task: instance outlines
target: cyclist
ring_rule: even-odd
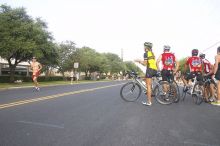
[[[167,81],[169,82],[170,80],[174,80],[174,75],[178,69],[179,65],[178,61],[176,61],[176,58],[174,54],[170,52],[170,48],[172,48],[168,45],[164,45],[163,49],[163,53],[161,54],[157,60],[157,67],[159,70],[159,65],[161,61],[163,66],[162,68],[161,75],[162,75],[162,79],[163,81]],[[163,86],[164,94],[166,94],[168,89],[168,86],[164,84]]]
[[[198,49],[193,49],[192,52],[192,56],[187,58],[184,66],[184,72],[185,74],[183,78],[182,79],[185,86],[184,91],[185,93],[189,88],[189,86],[188,81],[196,77],[197,77],[197,81],[201,81],[203,80],[202,73],[202,61],[200,57],[198,57],[198,51],[199,53]],[[189,74],[186,74],[186,71],[189,66],[190,72]]]
[[[179,67],[179,64],[174,54],[170,52],[170,49],[171,47],[167,45],[165,45],[164,48],[164,53],[161,54],[157,60],[157,67],[159,70],[159,64],[162,60],[162,63],[163,67],[161,72],[162,78],[163,81],[167,81],[171,80],[169,79],[174,80],[174,75],[177,71]]]
[[[202,60],[203,68],[204,76],[206,79],[210,79],[211,81],[211,83],[206,87],[209,87],[209,89],[205,89],[206,91],[204,96],[205,96],[206,101],[210,101],[213,102],[215,100],[214,95],[214,79],[213,81],[212,77],[214,73],[214,70],[212,69],[214,69],[212,64],[205,58],[205,54],[201,53],[200,56],[200,57]],[[209,99],[207,93],[210,93],[210,97]]]
[[[217,101],[215,102],[210,103],[214,105],[220,106],[220,45],[217,49],[217,56],[216,54],[215,58],[214,73],[215,77],[218,82],[217,83]]]
[[[147,96],[147,102],[142,102],[143,105],[147,105],[148,106],[152,105],[152,94],[151,96],[152,91],[151,86],[152,88],[152,77],[156,76],[157,72],[157,69],[155,57],[154,53],[152,52],[152,48],[153,44],[149,42],[145,42],[144,45],[144,52],[145,50],[144,56],[144,60],[135,60],[135,62],[137,62],[147,67],[146,72],[146,80]]]
[[[36,57],[33,57],[32,60],[31,66],[30,64],[32,71],[33,69],[33,73],[32,77],[34,84],[36,90],[39,91],[40,90],[38,81],[37,80],[37,79],[40,74],[40,70],[42,69],[42,65],[38,62],[37,63]]]

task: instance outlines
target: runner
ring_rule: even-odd
[[[33,79],[35,89],[38,91],[40,90],[38,81],[37,80],[37,79],[40,74],[40,70],[42,69],[42,65],[38,62],[37,63],[36,57],[33,57],[32,60],[32,62],[30,66],[31,66],[31,68],[33,71],[32,79]]]
[[[152,84],[152,77],[154,77],[157,73],[157,69],[155,57],[154,53],[152,52],[152,48],[153,44],[149,42],[145,42],[144,45],[144,52],[145,50],[144,56],[144,60],[140,60],[138,59],[134,61],[137,62],[147,67],[146,72],[146,80],[147,96],[147,102],[142,102],[143,105],[151,106],[152,104],[152,88],[151,90]]]
[[[214,73],[213,66],[206,58],[205,60],[205,54],[201,53],[200,56],[200,57],[202,60],[203,67],[204,77],[211,80],[211,83],[208,85],[205,86],[209,87],[205,89],[205,95],[204,95],[207,102],[211,102],[215,101],[214,92],[214,79],[213,81],[212,77]],[[210,98],[208,97],[208,93],[210,93]]]
[[[220,45],[217,49],[217,55],[215,57],[215,61],[214,72],[215,78],[216,78],[218,82],[217,83],[217,101],[215,102],[210,103],[214,105],[220,106]]]

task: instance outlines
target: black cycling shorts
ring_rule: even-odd
[[[185,77],[186,80],[188,81],[196,77],[197,77],[197,81],[203,81],[203,77],[201,72],[190,72],[190,74],[186,74]]]
[[[217,70],[217,71],[215,75],[216,80],[218,80],[219,82],[220,78],[220,70]]]
[[[209,75],[204,77],[207,81],[207,79],[211,81],[207,82],[206,81],[206,85],[213,84],[215,84],[215,82],[212,77],[212,75]]]
[[[151,78],[155,76],[156,76],[157,72],[158,71],[150,68],[147,68],[146,73],[146,78]]]
[[[171,70],[164,70],[164,68],[161,72],[162,78],[163,81],[167,81],[174,80],[174,78],[173,71]]]

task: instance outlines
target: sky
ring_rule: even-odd
[[[41,17],[48,25],[48,29],[53,35],[56,42],[61,42],[67,40],[74,41],[78,47],[87,46],[97,50],[99,52],[110,52],[115,53],[121,56],[121,49],[123,49],[123,56],[124,60],[132,60],[143,57],[144,50],[143,47],[144,42],[148,41],[153,43],[153,50],[157,57],[163,52],[163,45],[171,45],[171,51],[175,53],[176,57],[180,59],[191,55],[191,50],[195,48],[199,49],[201,53],[205,49],[210,48],[204,52],[209,60],[213,63],[217,48],[220,44],[220,0],[0,0],[0,4],[7,4],[14,8],[18,7],[22,7],[26,8],[27,13],[34,18]]]

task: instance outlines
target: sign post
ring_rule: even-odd
[[[79,62],[74,62],[74,69],[76,80],[77,83],[79,79],[79,72],[78,74],[77,70],[79,67]]]

